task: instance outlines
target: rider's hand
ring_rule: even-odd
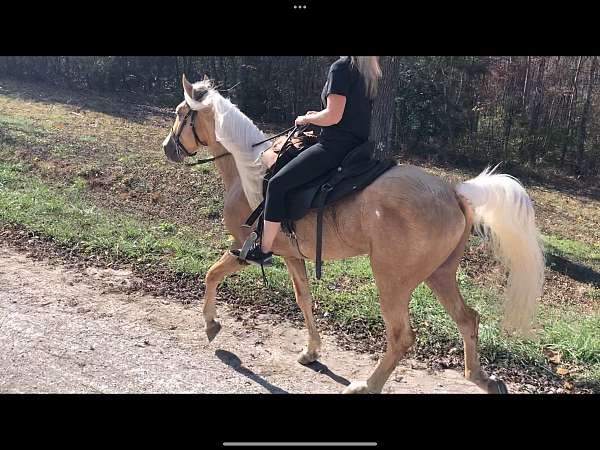
[[[316,111],[309,111],[304,115],[307,116],[313,115],[319,113]]]
[[[267,168],[271,168],[276,161],[278,156],[271,147],[269,149],[265,151],[261,154],[261,158],[263,163]]]
[[[301,126],[309,124],[308,118],[305,116],[298,116],[295,121],[295,125],[297,126]]]

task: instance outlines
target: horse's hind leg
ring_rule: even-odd
[[[460,293],[456,279],[456,267],[452,264],[445,264],[428,278],[426,282],[450,316],[455,321],[462,336],[464,344],[465,377],[489,393],[507,393],[506,387],[502,381],[490,378],[481,368],[477,347],[478,343],[478,336],[479,314],[474,310],[466,305]]]
[[[387,343],[386,351],[375,370],[366,382],[353,382],[342,393],[380,393],[386,381],[414,342],[414,333],[410,326],[409,311],[408,307],[411,293],[415,286],[414,284],[395,280],[398,274],[389,274],[385,276],[377,273],[376,267],[372,266],[379,293],[382,317],[385,323]]]
[[[503,382],[489,378],[485,372],[481,369],[479,355],[477,347],[478,339],[479,313],[466,305],[458,287],[456,279],[456,274],[468,240],[471,232],[472,222],[472,212],[463,199],[459,197],[459,203],[466,220],[465,229],[455,249],[441,266],[427,279],[426,283],[431,289],[445,309],[457,325],[463,339],[464,345],[465,377],[476,384],[485,391],[489,393],[507,393],[507,389]]]
[[[248,265],[243,263],[239,259],[227,251],[222,256],[218,261],[211,266],[206,275],[205,280],[205,294],[204,299],[203,314],[205,321],[205,330],[209,341],[212,341],[221,329],[221,325],[216,319],[216,306],[215,304],[218,284],[227,276],[244,268]]]
[[[284,258],[294,288],[296,300],[298,305],[302,311],[309,336],[308,343],[299,356],[297,361],[303,364],[308,364],[318,359],[321,343],[320,337],[317,329],[315,323],[312,310],[312,298],[310,293],[307,274],[304,260],[290,257]]]

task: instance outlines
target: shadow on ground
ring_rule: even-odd
[[[278,387],[273,385],[249,369],[242,366],[242,361],[236,355],[228,351],[219,349],[215,351],[215,355],[224,363],[232,368],[237,372],[245,376],[266,389],[273,394],[287,394],[288,392]]]
[[[305,366],[306,367],[320,374],[326,375],[336,382],[342,385],[347,386],[351,384],[350,381],[343,377],[338,375],[333,372],[325,365],[317,361]]]
[[[585,283],[591,283],[595,288],[600,288],[600,273],[588,267],[571,261],[561,256],[547,252],[546,257],[546,265],[554,271],[565,275],[574,280]]]
[[[94,92],[69,90],[54,86],[30,82],[16,82],[9,79],[0,79],[1,94],[14,99],[51,104],[59,103],[73,107],[94,111],[142,124],[149,118],[153,116],[172,117],[176,105],[180,100],[174,99],[172,108],[159,107],[143,104],[146,98],[143,94],[117,93],[104,96]]]

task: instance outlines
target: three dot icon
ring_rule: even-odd
[[[294,9],[305,9],[308,7],[305,5],[294,5]]]

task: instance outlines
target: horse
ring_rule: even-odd
[[[505,383],[482,370],[478,350],[479,313],[465,303],[458,286],[456,274],[468,240],[473,231],[479,232],[508,273],[504,294],[502,327],[508,332],[530,335],[539,297],[542,293],[544,278],[544,256],[531,199],[520,182],[510,175],[498,173],[488,167],[476,177],[456,185],[409,164],[396,164],[362,190],[327,207],[323,221],[323,261],[368,255],[379,297],[380,310],[385,325],[386,350],[368,379],[352,381],[342,393],[379,393],[398,363],[414,343],[415,335],[410,325],[409,306],[412,291],[424,281],[456,324],[464,342],[464,376],[487,393],[508,393]],[[241,225],[262,199],[262,185],[267,166],[263,153],[272,151],[270,142],[251,147],[268,137],[229,100],[221,95],[207,76],[192,85],[183,74],[182,80],[184,99],[177,107],[174,123],[162,146],[168,161],[181,162],[200,148],[206,146],[225,186],[223,218],[226,228],[233,237],[231,249],[240,248],[252,230]],[[303,315],[309,338],[297,361],[306,365],[318,360],[321,342],[314,318],[305,261],[315,259],[315,212],[311,211],[295,223],[295,237],[281,231],[274,242],[273,253],[283,258],[293,285],[296,301]],[[207,271],[202,311],[207,339],[211,342],[221,329],[216,310],[217,287],[225,277],[248,266],[227,250]]]

